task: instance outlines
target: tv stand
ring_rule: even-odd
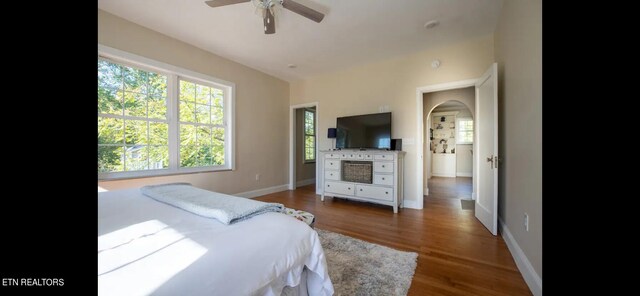
[[[363,201],[392,206],[394,213],[398,213],[398,207],[403,208],[403,161],[405,152],[399,151],[351,149],[338,151],[320,151],[321,160],[316,163],[321,165],[320,171],[321,173],[322,187],[321,200],[324,201],[325,195]]]

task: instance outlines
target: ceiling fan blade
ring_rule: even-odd
[[[206,4],[211,7],[216,7],[229,5],[241,3],[245,2],[249,2],[252,0],[208,0],[210,1],[205,1]]]
[[[324,17],[324,14],[298,3],[291,0],[284,0],[282,4],[283,7],[291,11],[310,19],[316,22],[321,22]]]
[[[275,21],[274,16],[271,11],[270,9],[266,9],[265,12],[265,16],[263,20],[264,26],[264,30],[265,34],[274,34],[275,32]]]

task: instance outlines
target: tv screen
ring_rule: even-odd
[[[336,148],[347,149],[362,149],[366,148],[385,149],[390,149],[391,143],[391,112],[381,113],[342,117],[337,118],[337,125]]]

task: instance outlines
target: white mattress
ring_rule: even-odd
[[[303,222],[280,213],[268,213],[231,225],[225,225],[214,219],[205,218],[156,201],[143,195],[138,188],[98,193],[98,289],[100,295],[280,295],[285,286],[306,285],[310,295],[333,295],[333,287],[327,272],[326,260],[317,233]],[[309,270],[302,276],[304,266]]]

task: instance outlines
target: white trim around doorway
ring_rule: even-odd
[[[318,155],[318,138],[319,116],[319,102],[310,102],[312,103],[307,103],[295,105],[290,106],[290,128],[289,141],[290,145],[289,158],[289,177],[288,190],[295,190],[297,186],[296,177],[296,158],[295,127],[295,123],[296,109],[311,107],[315,107],[316,113],[316,120],[315,124],[316,130],[315,134],[316,136],[316,159]],[[316,161],[316,179],[318,175],[318,166]],[[316,187],[318,186],[318,182],[316,182]]]
[[[416,88],[417,116],[417,129],[416,139],[417,167],[416,172],[417,180],[416,184],[417,194],[416,206],[411,208],[421,209],[423,208],[424,200],[424,191],[428,192],[428,188],[424,187],[424,132],[423,128],[424,120],[423,107],[424,109],[423,98],[424,93],[434,92],[475,86],[477,79],[467,79],[469,80],[464,80],[424,86]]]

